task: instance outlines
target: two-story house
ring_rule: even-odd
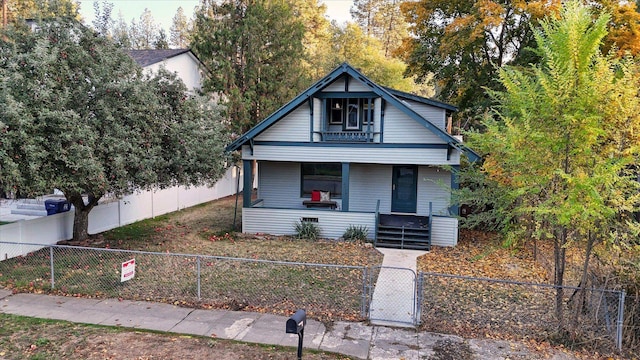
[[[245,190],[243,195],[242,228],[245,233],[293,234],[295,223],[299,221],[315,221],[321,230],[321,237],[338,239],[350,225],[367,227],[377,246],[419,249],[428,249],[430,245],[454,246],[458,238],[457,208],[450,206],[451,189],[457,187],[456,172],[460,164],[460,156],[464,153],[474,162],[479,156],[446,131],[446,123],[450,113],[457,110],[454,106],[379,86],[345,62],[340,66],[229,145],[227,151],[241,150],[245,178],[244,189],[251,189],[253,162],[258,162],[257,195]]]

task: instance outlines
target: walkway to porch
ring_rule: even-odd
[[[404,327],[415,327],[418,312],[416,298],[416,280],[417,258],[427,253],[426,251],[391,249],[385,248],[377,248],[384,256],[382,266],[378,275],[371,301],[369,312],[369,318],[372,324],[377,325]]]

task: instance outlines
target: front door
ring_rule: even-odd
[[[392,193],[392,198],[391,211],[393,212],[410,213],[416,213],[417,193],[417,166],[393,166]]]

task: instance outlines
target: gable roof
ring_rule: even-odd
[[[289,102],[252,128],[229,145],[225,150],[232,151],[239,149],[243,145],[250,141],[295,109],[315,94],[328,86],[337,79],[346,74],[358,80],[364,85],[368,87],[376,94],[431,131],[449,145],[466,153],[470,161],[476,161],[480,159],[479,155],[464,145],[457,139],[442,129],[436,126],[409,107],[406,103],[397,97],[403,97],[422,102],[440,108],[451,111],[458,110],[454,106],[444,103],[389,89],[376,84],[350,65],[345,62]]]
[[[145,67],[161,62],[165,60],[185,53],[191,52],[191,49],[151,49],[147,50],[127,50],[127,52],[141,67]]]
[[[458,108],[450,104],[439,101],[432,99],[427,98],[413,94],[397,90],[387,87],[382,87],[386,90],[393,95],[400,98],[404,98],[424,104],[433,106],[445,109],[451,111],[458,111]]]

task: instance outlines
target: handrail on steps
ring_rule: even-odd
[[[377,244],[377,240],[379,221],[379,213],[380,199],[378,199],[377,202],[375,213],[375,222],[374,241],[374,248]]]

